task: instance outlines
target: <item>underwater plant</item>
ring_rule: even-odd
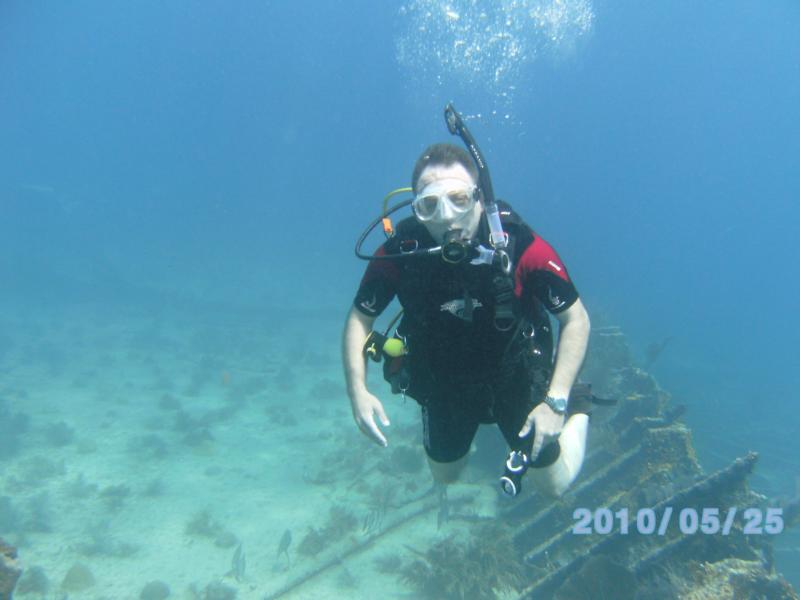
[[[202,600],[234,600],[237,595],[236,589],[219,582],[214,582],[207,585],[203,593]]]
[[[321,531],[311,526],[308,531],[298,545],[297,552],[302,555],[309,556],[315,556],[325,549],[327,541]]]
[[[599,555],[590,557],[577,572],[567,579],[555,593],[554,600],[635,600],[637,589],[637,581],[635,576],[632,572],[605,556]]]
[[[238,543],[238,539],[232,532],[228,531],[218,522],[213,519],[208,511],[201,511],[194,516],[187,524],[185,532],[189,535],[203,537],[212,539],[217,547],[226,548],[233,547]]]
[[[163,600],[170,596],[170,589],[168,585],[162,581],[156,580],[146,584],[141,591],[139,596],[140,600]]]
[[[62,581],[61,586],[62,590],[66,592],[82,592],[95,585],[95,579],[90,569],[86,565],[79,563],[75,563],[69,570]]]
[[[394,496],[395,490],[390,486],[377,486],[368,497],[368,512],[364,519],[362,526],[362,533],[369,534],[381,528],[383,520],[389,509],[393,507],[392,501]]]
[[[403,582],[412,586],[422,597],[440,600],[471,600],[494,599],[500,593],[521,589],[524,583],[525,565],[512,549],[513,543],[509,529],[497,522],[478,526],[465,541],[453,535],[436,543],[424,552],[406,546],[415,555],[414,559],[400,570],[399,577]]]
[[[374,559],[375,566],[378,572],[385,574],[393,574],[402,568],[402,560],[398,554],[384,554]]]
[[[131,489],[125,484],[109,485],[101,490],[100,489],[99,495],[109,510],[115,512],[121,509],[131,493]]]
[[[33,566],[25,569],[16,586],[16,593],[24,595],[27,594],[43,596],[47,593],[50,587],[50,582],[43,568],[39,566]]]
[[[330,507],[328,519],[321,528],[310,527],[306,534],[297,546],[297,553],[308,556],[314,556],[321,552],[330,545],[340,541],[348,534],[357,529],[358,521],[355,515],[344,507],[336,504]]]
[[[358,524],[358,520],[356,516],[343,506],[336,504],[330,508],[328,521],[324,527],[325,534],[333,538],[339,538],[355,530]]]

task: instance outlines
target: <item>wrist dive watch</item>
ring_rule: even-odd
[[[547,395],[543,401],[556,413],[561,415],[565,415],[567,411],[567,399],[562,397],[555,397]]]

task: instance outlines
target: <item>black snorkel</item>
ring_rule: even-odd
[[[449,132],[461,138],[475,163],[479,174],[479,187],[481,191],[480,199],[490,230],[490,243],[493,248],[504,272],[510,272],[511,264],[505,249],[508,242],[508,237],[503,231],[498,208],[495,200],[491,178],[487,164],[477,144],[451,101],[446,106],[444,112],[445,119]]]

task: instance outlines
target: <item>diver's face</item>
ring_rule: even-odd
[[[462,212],[458,210],[459,206],[457,199],[465,194],[472,194],[476,188],[477,183],[463,165],[457,163],[450,165],[429,165],[421,173],[417,183],[417,198],[424,198],[429,192],[442,198],[430,217],[423,219],[419,212],[416,217],[426,228],[437,243],[443,243],[446,232],[453,230],[461,230],[461,238],[468,239],[474,237],[477,231],[482,209],[480,203],[476,201],[472,202],[467,210]],[[445,201],[445,197],[453,198],[456,202]]]

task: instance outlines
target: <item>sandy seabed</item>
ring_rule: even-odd
[[[230,598],[416,598],[420,595],[400,576],[419,550],[464,532],[463,521],[440,522],[422,449],[418,406],[391,395],[373,364],[370,371],[370,388],[382,399],[392,421],[386,450],[373,445],[358,431],[352,419],[341,372],[339,343],[343,316],[263,313],[259,316],[196,314],[172,310],[112,309],[84,305],[67,308],[7,307],[0,315],[0,536],[17,547],[25,571],[15,598],[128,599],[165,597],[156,590],[142,595],[147,583],[161,582],[171,598],[206,600]],[[476,468],[450,490],[451,501],[468,503],[470,514],[492,518],[499,508],[496,477]],[[788,456],[765,455],[760,484],[797,475],[795,462]],[[797,533],[791,531],[777,545],[777,564],[792,577],[791,561],[797,556]],[[696,431],[697,443],[729,456],[740,449],[705,443],[704,431]],[[278,550],[288,534],[292,539],[285,553]]]
[[[138,598],[148,582],[163,581],[173,598],[258,598],[274,596],[320,566],[331,565],[318,576],[276,598],[413,597],[391,569],[391,557],[415,545],[451,535],[457,523],[437,527],[436,511],[426,511],[401,532],[375,536],[393,520],[394,497],[419,497],[418,506],[430,500],[431,479],[424,465],[417,404],[391,396],[373,367],[370,381],[391,414],[390,447],[384,450],[368,442],[352,421],[341,372],[338,342],[342,320],[266,314],[256,323],[225,317],[80,307],[5,312],[0,360],[0,412],[4,441],[0,449],[0,535],[17,547],[26,572],[15,598]],[[460,493],[484,498],[482,511],[492,512],[496,495],[487,483],[463,483]],[[288,530],[292,541],[284,554],[277,551]],[[366,550],[349,552],[375,537]]]

